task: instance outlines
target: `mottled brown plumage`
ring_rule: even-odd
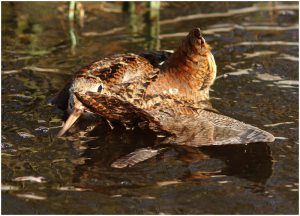
[[[151,83],[147,90],[147,94],[174,94],[176,91],[176,96],[181,99],[188,100],[192,100],[192,102],[197,102],[209,99],[209,88],[213,83],[216,76],[216,67],[213,55],[211,53],[211,49],[202,36],[199,29],[193,29],[182,42],[182,43],[177,49],[166,61],[161,67],[161,71],[156,82]]]
[[[58,136],[62,136],[83,113],[90,113],[97,114],[111,122],[120,122],[125,126],[129,128],[137,127],[148,128],[155,131],[164,138],[161,143],[195,146],[233,144],[244,144],[254,142],[272,142],[275,138],[270,134],[260,129],[214,112],[207,102],[209,98],[209,90],[216,77],[216,65],[210,47],[205,41],[201,34],[200,29],[193,29],[182,42],[178,49],[173,53],[168,51],[150,52],[143,53],[139,55],[133,54],[116,55],[93,63],[77,72],[71,82],[57,96],[54,101],[60,108],[67,107],[70,116]],[[125,164],[131,165],[135,161],[155,155],[155,151],[144,149],[136,152],[143,155],[129,155],[127,163],[122,159],[120,163],[116,163],[116,167],[121,167]]]

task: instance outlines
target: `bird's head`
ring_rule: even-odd
[[[102,92],[104,86],[100,78],[96,77],[80,77],[74,79],[72,84],[69,90],[69,94],[70,94],[68,101],[68,106],[67,110],[70,114],[62,129],[59,131],[58,136],[62,136],[74,123],[81,115],[84,112],[88,112],[89,110],[80,100],[75,93],[80,93],[80,95],[83,95],[89,92]]]

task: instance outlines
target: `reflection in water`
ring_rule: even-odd
[[[213,158],[217,158],[221,159],[226,163],[226,167],[222,169],[221,174],[231,176],[236,176],[244,178],[254,182],[265,183],[272,174],[272,160],[271,151],[269,147],[266,143],[254,143],[247,145],[233,146],[235,145],[222,146],[216,147],[218,146],[204,147],[200,150],[209,155]]]
[[[149,11],[147,15],[147,23],[146,23],[148,34],[148,49],[151,50],[156,50],[156,51],[160,49],[160,41],[159,37],[160,31],[160,7],[160,2],[158,1],[152,1],[148,2]]]
[[[136,7],[136,2],[124,2],[123,5],[123,11],[128,15],[129,23],[129,28],[132,35],[136,35],[138,33],[139,29],[139,18],[137,14]]]
[[[146,48],[149,50],[160,50],[160,40],[159,36],[160,32],[160,22],[159,24],[160,16],[160,2],[156,1],[151,1],[147,2],[137,5],[139,4],[136,2],[123,2],[123,10],[128,17],[128,23],[129,29],[132,35],[135,36],[139,33],[142,34],[144,27],[146,32]],[[138,5],[142,12],[138,12],[137,9]],[[145,14],[141,8],[146,9],[146,13]]]
[[[80,27],[81,28],[85,27],[84,26],[84,9],[82,4],[78,2],[72,1],[68,3],[70,4],[69,5],[68,17],[69,23],[69,33],[71,44],[71,52],[74,56],[76,51],[75,49],[77,45],[78,41],[78,39],[76,31],[76,22],[77,20]]]
[[[69,21],[69,32],[71,43],[71,50],[72,54],[75,54],[75,48],[77,44],[77,40],[74,25],[75,27],[75,16],[76,2],[72,1],[69,4],[69,17],[68,15]]]
[[[185,181],[190,180],[203,179],[207,179],[211,177],[232,176],[240,177],[256,183],[264,184],[272,174],[272,160],[270,148],[264,143],[256,143],[248,145],[207,146],[209,147],[194,148],[185,146],[175,146],[167,145],[161,146],[154,133],[150,131],[142,131],[141,129],[127,130],[121,126],[111,130],[108,124],[104,122],[92,130],[88,135],[92,137],[97,136],[97,139],[77,145],[77,149],[82,149],[81,157],[84,161],[84,163],[77,165],[74,174],[73,181],[78,186],[84,188],[89,188],[92,184],[94,189],[103,186],[103,182],[105,182],[112,177],[119,173],[118,169],[111,168],[110,165],[119,158],[141,148],[152,146],[159,149],[164,146],[165,150],[161,154],[143,163],[134,166],[126,170],[133,172],[139,172],[139,170],[148,169],[154,164],[161,164],[158,166],[169,166],[168,161],[164,162],[160,162],[163,158],[171,152],[174,152],[172,157],[176,157],[182,162],[181,167],[184,171],[183,173],[179,172],[177,178]],[[117,178],[114,184],[119,185]],[[92,183],[91,179],[98,180]],[[220,163],[215,162],[220,159]],[[141,182],[136,183],[138,186]],[[140,178],[147,178],[146,176]]]
[[[97,139],[92,141],[85,144],[87,148],[82,156],[89,158],[95,159],[101,167],[110,167],[110,164],[121,156],[123,156],[133,151],[138,148],[153,146],[155,144],[156,136],[152,131],[143,131],[140,129],[130,130],[126,130],[122,125],[116,125],[112,131],[107,121],[103,121],[92,130],[88,135],[88,137],[98,137]],[[105,154],[100,157],[96,156],[92,156],[95,154]],[[100,151],[94,151],[94,148],[100,149]],[[82,126],[82,124],[79,125]]]

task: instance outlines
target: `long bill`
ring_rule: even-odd
[[[82,114],[83,110],[78,109],[74,109],[74,110],[70,115],[65,123],[63,127],[59,132],[57,136],[60,137],[69,129],[80,116]]]

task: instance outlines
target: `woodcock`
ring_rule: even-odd
[[[57,136],[62,136],[83,113],[90,113],[100,115],[113,125],[115,121],[121,123],[127,128],[148,128],[156,132],[159,137],[164,137],[161,143],[193,146],[235,144],[244,144],[258,142],[274,142],[274,136],[267,132],[229,117],[219,114],[208,105],[209,90],[216,77],[217,67],[209,45],[205,41],[199,28],[195,28],[187,35],[174,53],[167,51],[147,52],[139,54],[129,54],[117,55],[97,61],[78,71],[73,78],[57,96],[53,101],[57,106],[68,111],[70,115]],[[149,149],[141,149],[122,160],[112,165],[116,167],[123,167],[132,165],[155,155],[157,151]]]

